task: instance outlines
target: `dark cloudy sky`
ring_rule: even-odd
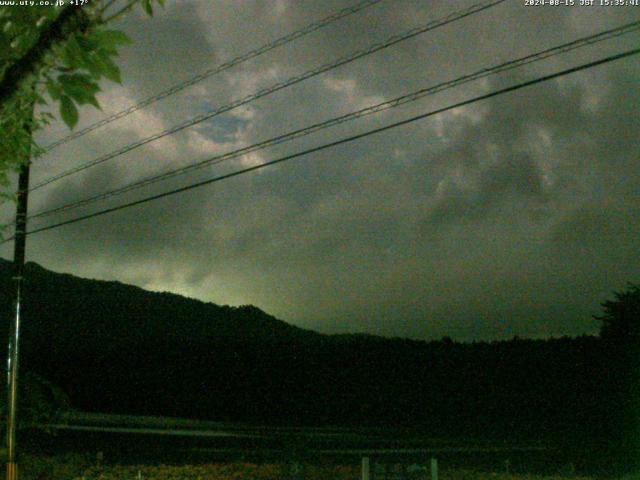
[[[430,339],[448,335],[461,340],[595,333],[600,303],[629,281],[640,281],[640,61],[635,57],[470,106],[300,159],[131,209],[32,236],[28,241],[28,258],[50,269],[93,278],[113,279],[154,290],[166,290],[222,304],[253,304],[291,323],[325,332],[359,332]],[[33,193],[31,212],[81,198],[178,166],[183,165],[499,63],[640,18],[640,7],[526,7],[524,0],[509,0],[504,4],[321,75]],[[99,100],[108,114],[353,3],[342,0],[173,0],[151,19],[137,12],[118,24],[135,42],[122,50],[123,86],[105,83]],[[102,154],[400,32],[472,4],[467,1],[423,0],[385,0],[380,4],[206,81],[60,148],[33,165],[33,183]],[[188,175],[99,204],[109,206],[270,159],[385,124],[505,86],[637,46],[640,34],[635,33],[456,89]],[[37,136],[44,145],[68,132],[59,121]],[[94,210],[96,206],[31,223],[32,228]],[[103,114],[89,107],[81,112],[81,127],[100,119]],[[0,254],[8,258],[12,249],[5,244]]]

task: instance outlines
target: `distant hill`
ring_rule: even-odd
[[[393,425],[420,427],[432,435],[533,438],[605,438],[610,432],[609,412],[604,406],[612,384],[607,352],[596,337],[461,344],[450,341],[426,342],[361,335],[323,335],[287,324],[253,306],[232,307],[203,302],[168,293],[156,293],[120,283],[84,279],[47,270],[31,262],[27,264],[22,342],[22,366],[63,387],[75,408],[87,411],[136,415],[162,415],[216,420],[315,425]],[[4,319],[11,318],[11,262],[0,260],[0,308]],[[4,321],[0,333],[6,339],[8,321]]]
[[[73,404],[92,411],[112,411],[124,413],[175,413],[176,406],[184,414],[208,415],[209,411],[201,405],[183,408],[178,406],[208,392],[207,383],[213,375],[233,375],[234,370],[243,377],[274,360],[259,358],[267,349],[292,351],[311,342],[317,342],[320,335],[283,322],[253,306],[230,307],[207,303],[173,294],[152,292],[118,282],[87,280],[72,275],[54,273],[30,261],[25,268],[24,319],[22,329],[23,368],[31,368],[59,384],[69,393]],[[0,306],[4,318],[10,318],[13,291],[11,262],[0,259]],[[3,323],[0,333],[4,339],[8,333],[8,323]],[[249,356],[256,365],[249,364]]]
[[[311,337],[318,334],[288,324],[252,306],[233,307],[216,305],[170,293],[151,292],[115,281],[86,280],[72,275],[53,273],[30,261],[26,266],[26,277],[25,300],[28,307],[44,317],[33,318],[33,324],[46,329],[47,333],[61,339],[80,336],[91,345],[95,339],[129,343],[136,343],[145,339],[162,337],[185,344],[208,342],[213,339],[234,339],[239,336],[262,341],[282,341],[287,339]],[[0,279],[2,286],[1,294],[11,296],[9,281],[11,274],[12,263],[0,258]]]

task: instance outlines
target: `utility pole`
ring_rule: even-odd
[[[16,458],[16,420],[18,385],[19,345],[25,258],[26,242],[27,208],[29,188],[30,158],[20,166],[18,183],[14,243],[14,252],[13,279],[15,283],[15,293],[14,318],[11,326],[8,347],[7,370],[7,453],[6,480],[18,480],[18,470]],[[31,132],[31,122],[29,121],[25,127]]]
[[[15,283],[15,293],[14,318],[10,328],[7,363],[7,432],[6,441],[7,451],[6,480],[18,480],[18,468],[16,454],[16,422],[18,387],[19,346],[26,243],[27,207],[29,187],[29,177],[31,150],[31,136],[33,128],[33,115],[35,100],[31,97],[28,107],[31,114],[26,117],[24,125],[28,139],[19,172],[14,240],[14,266],[13,279]],[[92,23],[92,19],[83,8],[68,3],[56,18],[42,29],[36,42],[24,55],[5,70],[0,78],[0,115],[11,97],[30,88],[35,89],[35,80],[43,65],[44,59],[55,45],[65,41],[74,34],[87,32]]]

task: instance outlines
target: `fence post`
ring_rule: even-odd
[[[363,457],[362,460],[362,480],[370,480],[370,466],[369,457]]]
[[[438,480],[438,462],[436,458],[431,458],[431,480]]]

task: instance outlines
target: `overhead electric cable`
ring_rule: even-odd
[[[38,189],[57,181],[117,157],[156,140],[175,133],[229,111],[308,79],[384,49],[406,40],[477,13],[502,3],[507,0],[491,0],[476,4],[466,9],[455,12],[441,19],[430,22],[422,26],[413,28],[401,34],[391,36],[383,42],[376,43],[365,49],[359,50],[337,60],[270,86],[262,89],[257,92],[211,111],[197,116],[175,126],[125,146],[117,150],[75,167],[42,181],[31,188],[31,191]]]
[[[68,220],[46,226],[27,232],[30,235],[86,220],[156,200],[204,186],[287,161],[350,142],[405,125],[458,108],[507,93],[557,78],[635,55],[640,54],[640,47],[564,70],[510,86],[438,109],[414,116],[404,120],[305,150],[276,159],[262,164],[249,167],[158,194],[152,195],[141,199],[73,218]],[[8,238],[0,244],[13,240]]]
[[[491,67],[482,69],[467,75],[404,95],[340,116],[277,136],[239,149],[205,159],[195,163],[136,181],[119,188],[33,214],[28,219],[34,219],[73,209],[103,200],[205,167],[218,164],[268,147],[290,141],[342,123],[412,102],[433,94],[456,87],[463,84],[520,67],[580,48],[607,40],[640,30],[640,21],[636,21],[605,31],[582,38]]]
[[[255,49],[245,53],[215,67],[200,73],[184,81],[180,82],[125,109],[110,115],[80,130],[51,143],[43,148],[43,154],[65,143],[83,136],[90,132],[131,114],[156,102],[181,91],[188,87],[240,64],[300,38],[329,25],[334,22],[372,6],[385,0],[365,0],[355,5],[343,9],[308,25],[300,29]]]

